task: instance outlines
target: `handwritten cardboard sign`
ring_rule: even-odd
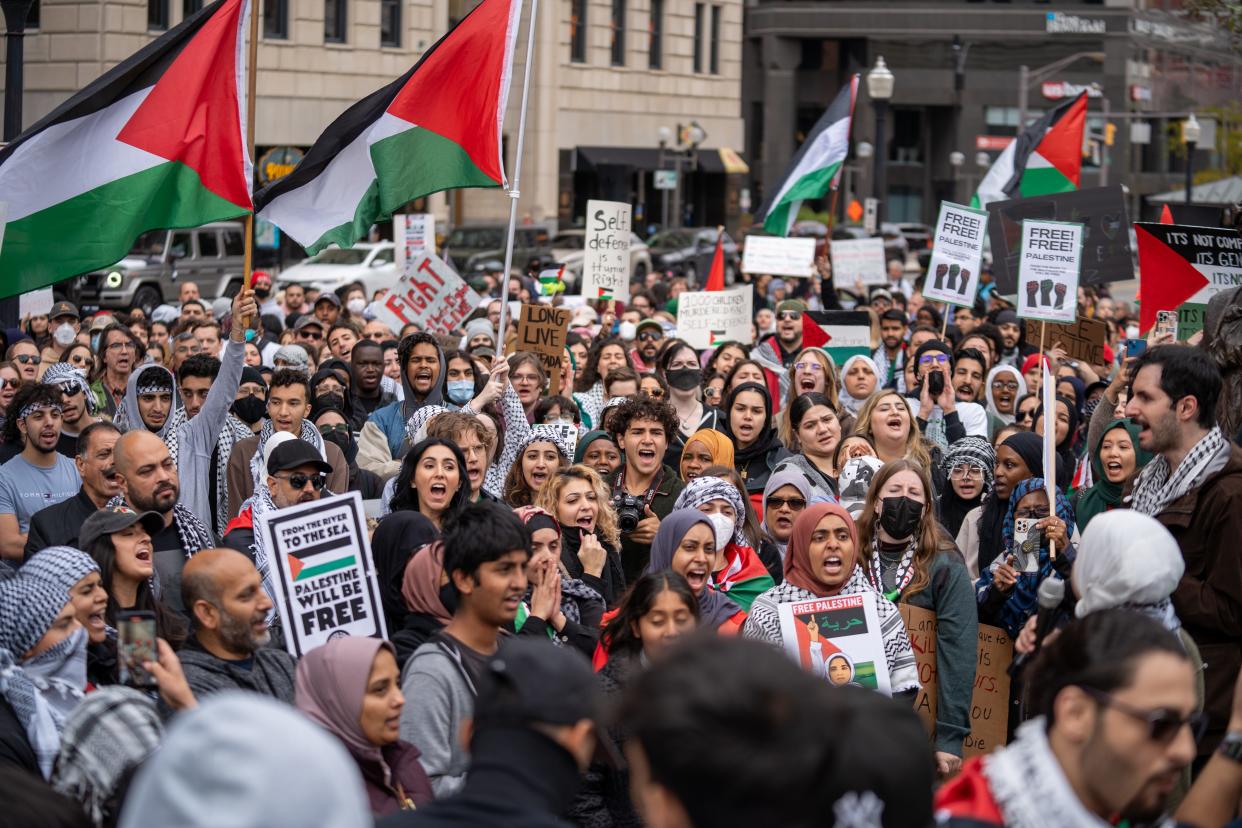
[[[980,623],[974,689],[971,705],[971,729],[963,744],[963,759],[988,753],[1006,743],[1010,690],[1009,668],[1013,653],[1012,641],[1004,630]],[[898,607],[906,624],[915,656],[922,688],[916,696],[915,710],[923,720],[930,736],[934,734],[937,702],[936,615],[930,611],[901,602]]]
[[[407,324],[417,324],[422,330],[435,334],[449,333],[460,325],[479,303],[481,299],[446,263],[434,254],[426,252],[409,261],[405,272],[376,308],[376,316],[393,330],[399,332]]]
[[[886,257],[883,238],[863,238],[865,239],[833,240],[830,245],[830,252],[835,283],[844,286],[852,286],[856,280],[867,286],[884,285],[888,284],[886,268]]]
[[[560,393],[561,361],[565,351],[568,327],[573,312],[568,309],[539,304],[522,304],[519,318],[516,345],[517,351],[528,351],[539,355],[546,371],[551,379],[551,394]]]
[[[631,229],[631,205],[623,202],[614,202],[590,199],[588,203],[581,294],[590,300],[605,298],[628,302],[630,294],[629,289],[632,234]]]
[[[1094,365],[1106,365],[1103,348],[1107,337],[1107,324],[1101,320],[1086,318],[1079,318],[1073,324],[1047,323],[1044,341],[1047,348],[1059,343],[1072,359]],[[1026,342],[1031,343],[1039,343],[1041,322],[1027,319],[1025,323],[1026,327]]]
[[[748,284],[722,291],[707,291],[683,292],[678,298],[677,318],[678,326],[678,336],[694,348],[701,349],[715,346],[719,342],[732,341],[750,344],[752,337],[752,314],[753,291]]]

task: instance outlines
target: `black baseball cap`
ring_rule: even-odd
[[[326,474],[331,473],[333,469],[323,458],[317,449],[309,443],[301,439],[289,439],[277,446],[272,450],[267,462],[267,470],[269,474],[285,471],[309,465]]]
[[[341,308],[341,302],[339,297],[334,292],[328,291],[323,291],[316,299],[314,304],[317,305],[323,302],[327,302],[338,308]]]
[[[324,326],[322,321],[312,314],[306,314],[298,319],[294,326],[294,330],[301,330],[312,325],[318,327],[322,331]]]
[[[80,319],[80,314],[77,307],[73,303],[66,301],[60,301],[53,305],[48,315],[50,320],[62,316],[70,316],[76,320]]]
[[[84,521],[78,533],[78,547],[87,550],[99,538],[128,528],[136,523],[141,523],[144,529],[153,537],[164,529],[164,517],[155,511],[138,512],[126,505],[119,505],[98,510]]]

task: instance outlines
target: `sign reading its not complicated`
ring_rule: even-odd
[[[433,334],[444,334],[456,329],[482,300],[442,259],[427,251],[408,263],[404,274],[376,308],[376,316],[393,330],[399,332],[406,324],[416,324],[423,330]]]
[[[977,291],[985,237],[987,230],[987,212],[944,201],[941,209],[934,236],[933,248],[923,292],[928,299],[966,307],[973,305]]]
[[[1180,310],[1185,306],[1205,306],[1216,293],[1242,286],[1242,239],[1237,230],[1215,227],[1203,227],[1140,222],[1135,224],[1140,270],[1140,287],[1143,300],[1140,306],[1140,330],[1147,331],[1154,323],[1158,311]],[[1191,332],[1202,329],[1202,314],[1196,319],[1186,319],[1184,327]],[[1183,321],[1179,313],[1179,330],[1183,330]]]
[[[540,304],[522,304],[517,331],[516,350],[533,352],[538,355],[551,381],[550,393],[554,395],[560,391],[561,362],[566,346],[568,327],[572,314],[569,308],[557,308]]]
[[[628,203],[588,200],[582,281],[582,295],[590,301],[603,298],[625,301],[629,300],[631,228],[631,207]]]
[[[744,273],[768,274],[780,276],[807,277],[814,275],[814,262],[816,239],[809,237],[794,237],[788,238],[752,235],[746,239],[743,255],[742,269]]]
[[[1017,315],[1022,318],[1053,322],[1073,322],[1077,313],[1077,297],[1082,251],[1083,225],[1068,222],[1025,220],[1022,224],[1022,240],[1020,253]]]
[[[358,491],[280,509],[257,518],[256,531],[263,533],[275,593],[272,597],[285,629],[286,647],[296,658],[340,635],[387,638],[376,573],[369,544],[363,502]]]

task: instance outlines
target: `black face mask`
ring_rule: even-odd
[[[318,405],[338,408],[343,411],[345,407],[344,395],[334,392],[323,394],[318,396],[315,401]]]
[[[918,528],[924,509],[924,504],[904,496],[882,498],[883,507],[879,518],[880,525],[890,537],[896,540],[900,540],[911,537]]]
[[[256,297],[261,300],[266,299],[270,296],[270,290],[263,288],[255,288],[254,293]]]
[[[356,449],[352,434],[348,434],[339,432],[334,432],[323,436],[324,441],[336,444],[341,450],[347,461],[351,463],[355,461]]]
[[[443,605],[449,616],[454,615],[458,606],[458,595],[452,584],[446,583],[439,588],[439,597]]]
[[[249,395],[233,402],[232,409],[233,413],[241,420],[249,425],[256,423],[264,416],[266,405],[262,398],[253,395]]]
[[[670,370],[665,372],[665,379],[671,387],[681,391],[688,391],[701,385],[703,378],[703,373],[700,369],[688,368]]]

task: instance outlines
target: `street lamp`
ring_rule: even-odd
[[[1192,201],[1193,167],[1193,156],[1201,134],[1201,128],[1193,112],[1182,123],[1182,139],[1186,146],[1185,195],[1185,204],[1190,205]]]
[[[25,26],[34,0],[0,0],[6,27],[6,59],[3,136],[3,141],[11,141],[22,132],[22,100],[24,81],[23,75]]]
[[[875,110],[875,143],[874,178],[873,189],[878,200],[877,217],[877,224],[883,223],[886,203],[886,188],[884,164],[886,153],[886,145],[884,124],[888,103],[892,96],[894,87],[894,76],[887,66],[882,56],[878,56],[874,67],[869,71],[866,79],[868,94],[873,102]]]

